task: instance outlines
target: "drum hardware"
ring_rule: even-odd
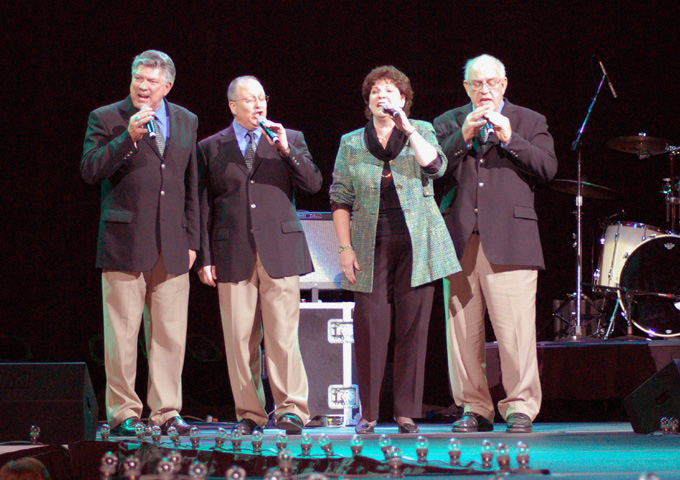
[[[635,136],[625,136],[615,138],[606,143],[610,149],[625,153],[629,153],[637,155],[639,159],[646,159],[652,156],[661,154],[667,152],[668,141],[664,139],[652,137],[648,137],[646,133],[642,132]]]
[[[577,162],[577,169],[575,197],[576,211],[576,225],[577,229],[576,238],[576,303],[576,310],[574,330],[574,335],[568,338],[573,341],[583,340],[586,338],[583,333],[581,322],[582,321],[581,300],[583,298],[582,287],[582,211],[584,191],[582,173],[582,137],[606,77],[604,72],[597,87],[596,91],[588,108],[584,119],[571,146],[571,150],[576,152]]]
[[[584,181],[582,181],[581,193],[583,197],[596,199],[609,200],[619,200],[622,196],[617,192],[609,188]],[[556,179],[548,184],[548,188],[558,192],[574,195],[578,195],[578,189],[577,180],[565,179]]]
[[[666,183],[662,191],[665,195],[666,211],[666,221],[669,223],[671,231],[678,232],[678,223],[680,216],[680,178],[675,174],[674,165],[675,156],[680,152],[680,147],[676,147],[667,145],[666,150],[669,154],[670,168],[670,177],[667,179],[663,179]]]
[[[555,341],[562,341],[574,335],[574,319],[576,312],[575,300],[576,296],[574,293],[570,293],[565,300],[553,300],[553,329]],[[604,335],[603,324],[603,320],[607,315],[604,307],[605,303],[605,299],[600,299],[594,300],[585,294],[583,294],[582,301],[582,309],[583,313],[582,330],[585,333],[590,331],[588,339],[596,340]]]
[[[669,233],[653,233],[645,240],[635,244],[636,238],[640,238],[643,231],[658,232],[659,230],[654,227],[628,222],[618,238],[621,249],[617,255],[601,254],[600,266],[610,263],[613,274],[611,278],[605,275],[595,276],[593,284],[583,284],[610,298],[613,292],[616,296],[616,303],[603,339],[608,339],[612,334],[619,309],[626,322],[626,337],[616,337],[617,340],[644,340],[644,338],[633,336],[633,325],[648,335],[648,339],[680,337],[680,276],[677,272],[680,265],[680,236]],[[616,237],[611,231],[619,224],[612,224],[606,228],[610,238]],[[615,249],[610,242],[609,249],[603,248],[603,252],[607,251],[611,253]]]

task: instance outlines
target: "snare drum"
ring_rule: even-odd
[[[637,327],[651,336],[666,337],[680,337],[680,235],[671,234],[669,235],[659,235],[638,245],[627,258],[620,274],[620,288],[618,294],[620,303],[624,311],[628,309],[624,297],[624,290],[641,292],[637,294],[633,293],[630,317]],[[675,296],[669,298],[663,295]]]
[[[617,222],[607,225],[603,235],[600,239],[601,251],[597,269],[593,275],[593,284],[604,287],[618,287],[620,282],[620,274],[626,260],[634,249],[642,243],[659,235],[670,233],[656,227],[642,223],[630,222]]]

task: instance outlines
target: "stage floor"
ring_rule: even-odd
[[[653,471],[660,479],[680,479],[680,435],[635,434],[629,423],[536,423],[532,434],[510,434],[505,432],[505,424],[497,423],[493,432],[483,433],[451,434],[450,424],[421,424],[421,434],[427,438],[429,451],[426,464],[418,464],[415,449],[417,435],[399,435],[395,424],[378,424],[375,434],[363,436],[364,477],[388,478],[384,465],[380,466],[384,459],[379,443],[381,434],[388,435],[393,445],[401,448],[408,478],[463,478],[471,475],[489,478],[499,473],[495,460],[491,469],[483,469],[481,463],[481,442],[487,438],[495,444],[504,443],[510,447],[512,473],[507,474],[515,478],[535,478],[540,475],[558,478],[585,479],[599,478],[636,479],[642,474]],[[233,423],[215,423],[193,423],[200,428],[200,445],[198,450],[192,448],[189,437],[182,437],[180,452],[187,458],[199,458],[209,463],[215,474],[211,478],[223,478],[225,466],[235,462],[251,470],[247,478],[258,478],[264,474],[264,468],[275,464],[277,451],[276,442],[280,429],[265,428],[261,455],[254,455],[250,437],[245,435],[240,452],[235,452],[228,439],[221,451],[215,450],[215,438],[220,427],[230,431]],[[289,435],[287,448],[291,450],[298,473],[308,474],[316,466],[322,467],[329,477],[337,477],[344,469],[351,474],[352,455],[349,443],[354,434],[353,427],[317,427],[305,429],[315,440],[309,457],[301,456],[300,435]],[[102,442],[98,432],[97,442],[83,442],[69,446],[71,456],[88,457],[76,461],[72,458],[71,465],[80,465],[80,472],[95,468],[102,453],[109,450],[129,453],[133,451],[144,452],[143,458],[152,458],[153,450],[168,452],[175,448],[169,437],[163,437],[158,448],[146,442],[142,447],[134,437],[110,438],[108,442]],[[517,471],[516,444],[521,440],[530,447],[530,474]],[[454,435],[462,444],[461,467],[449,467],[448,444]],[[323,432],[328,435],[333,445],[333,462],[328,462],[317,441]],[[0,445],[0,464],[17,454],[18,446]],[[20,455],[32,455],[32,449],[23,445]],[[384,469],[369,475],[369,470],[376,466]],[[97,478],[73,474],[73,478]],[[346,478],[358,478],[354,475],[344,474]]]

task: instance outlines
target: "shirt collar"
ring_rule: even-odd
[[[249,130],[244,127],[235,120],[232,123],[235,135],[237,139],[241,140],[245,139],[246,135]],[[261,130],[258,128],[252,131],[255,137],[255,141],[259,141]]]

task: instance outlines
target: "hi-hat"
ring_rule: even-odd
[[[581,193],[583,197],[596,199],[611,200],[619,199],[622,196],[617,192],[607,187],[602,186],[586,182],[581,182],[582,184]],[[577,195],[578,187],[576,180],[564,179],[556,179],[547,185],[549,188],[555,191],[572,195]]]
[[[649,137],[645,135],[640,135],[636,136],[627,136],[614,138],[607,143],[607,147],[620,152],[636,154],[640,158],[647,158],[654,155],[665,153],[669,142],[665,139],[653,137]]]

